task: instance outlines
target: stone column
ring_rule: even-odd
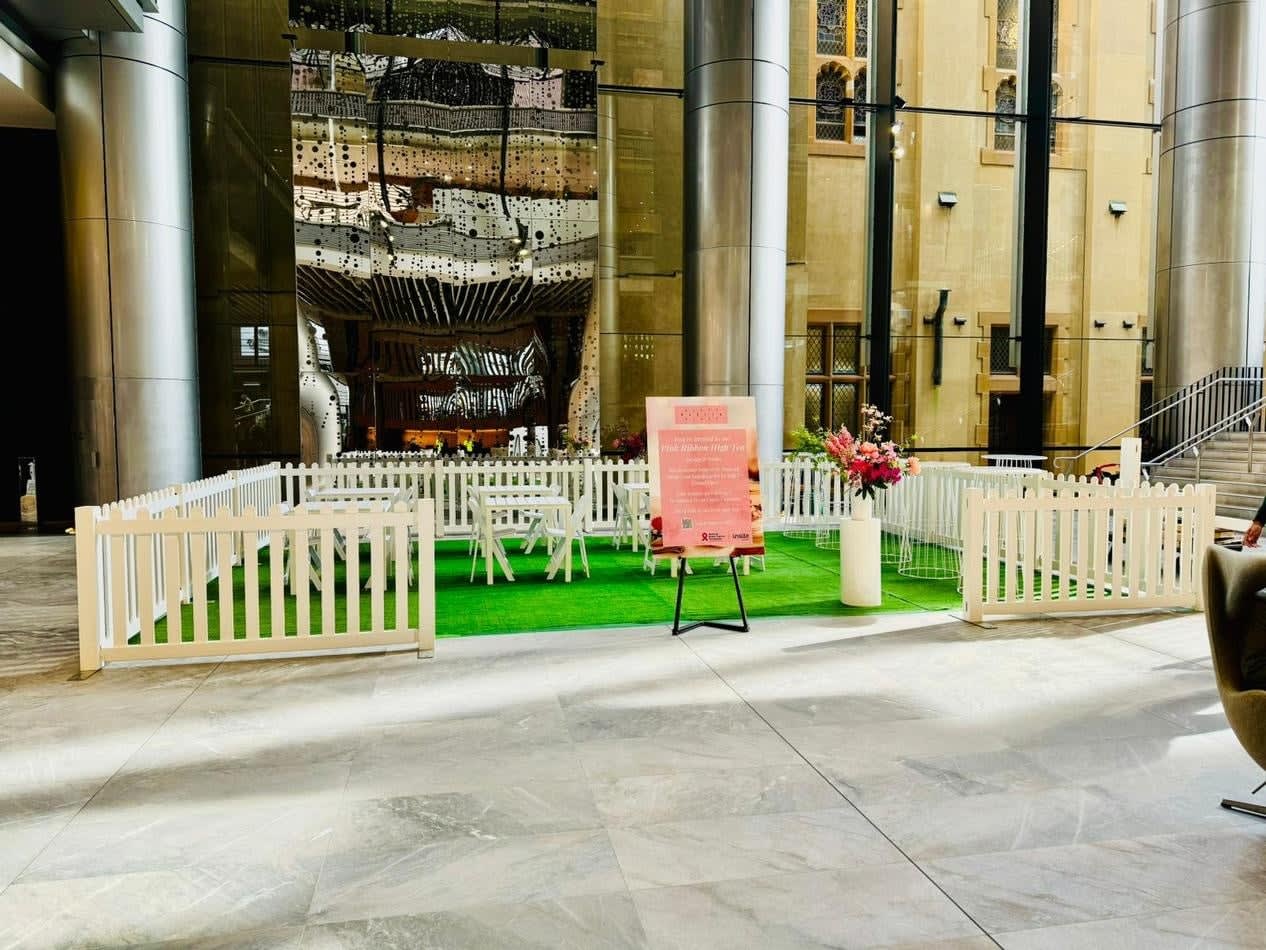
[[[1266,0],[1238,0],[1198,4],[1169,1],[1163,39],[1162,110],[1155,293],[1156,381],[1157,399],[1226,365],[1262,365],[1266,313]]]
[[[97,33],[65,42],[56,77],[56,112],[61,163],[73,382],[75,389],[76,460],[79,501],[96,504],[197,478],[201,471],[186,42],[183,0],[162,0],[160,13],[146,13],[141,33]]]
[[[789,5],[786,0],[685,0],[684,236],[683,327],[684,389],[687,395],[754,395],[762,461],[781,457],[783,424],[789,95]]]

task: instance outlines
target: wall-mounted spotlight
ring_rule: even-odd
[[[947,208],[953,208],[958,202],[958,197],[955,191],[939,191],[937,195],[938,204],[942,207]]]
[[[893,101],[894,108],[899,109],[897,110],[904,108],[907,103],[905,99],[899,95],[895,95]]]
[[[899,160],[905,157],[905,150],[904,146],[898,145],[893,150],[893,157],[898,160]]]
[[[896,135],[902,131],[904,127],[902,122],[898,119],[893,124],[891,128],[892,134]]]
[[[1127,202],[1118,200],[1110,200],[1108,203],[1108,210],[1113,216],[1118,218],[1127,211]]]
[[[1093,325],[1095,329],[1102,329],[1106,326],[1105,322],[1097,320],[1093,320]]]
[[[953,317],[953,321],[954,325],[960,327],[965,326],[967,322],[967,318],[961,316]]]
[[[1131,321],[1123,320],[1122,323],[1122,327],[1127,330],[1131,330],[1135,327],[1135,323]]]

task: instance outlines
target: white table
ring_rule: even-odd
[[[484,551],[487,585],[494,584],[494,557],[508,581],[515,581],[513,571],[500,545],[493,541],[492,521],[494,512],[502,511],[529,510],[552,514],[562,522],[564,535],[563,541],[554,552],[547,567],[547,579],[553,580],[560,566],[564,568],[564,581],[570,583],[572,579],[572,536],[571,501],[559,494],[489,494],[482,497],[480,502],[483,520]]]
[[[402,497],[403,489],[398,487],[330,487],[314,488],[308,490],[308,502],[332,504],[383,501],[391,506]]]
[[[329,487],[308,489],[308,501],[296,506],[299,510],[316,511],[329,508],[359,508],[367,510],[392,511],[398,501],[404,500],[406,495],[405,489],[398,487]],[[338,556],[346,560],[346,540],[339,532],[335,532],[335,548]],[[385,577],[370,578],[373,584],[385,584]],[[388,551],[394,551],[394,546],[388,534]],[[318,556],[312,565],[317,568]],[[398,568],[393,561],[391,565],[393,570]],[[408,564],[411,579],[412,565]]]
[[[995,453],[982,455],[982,458],[995,464],[997,468],[1030,468],[1039,467],[1046,462],[1046,456],[1040,455]]]

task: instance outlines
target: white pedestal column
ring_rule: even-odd
[[[845,605],[863,607],[879,606],[882,598],[880,553],[881,549],[881,522],[875,517],[858,518],[850,517],[842,519],[840,527],[840,600]]]

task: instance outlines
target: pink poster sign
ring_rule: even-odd
[[[754,402],[750,397],[652,397],[647,399],[648,456],[651,463],[651,547],[658,554],[702,555],[764,553]]]

